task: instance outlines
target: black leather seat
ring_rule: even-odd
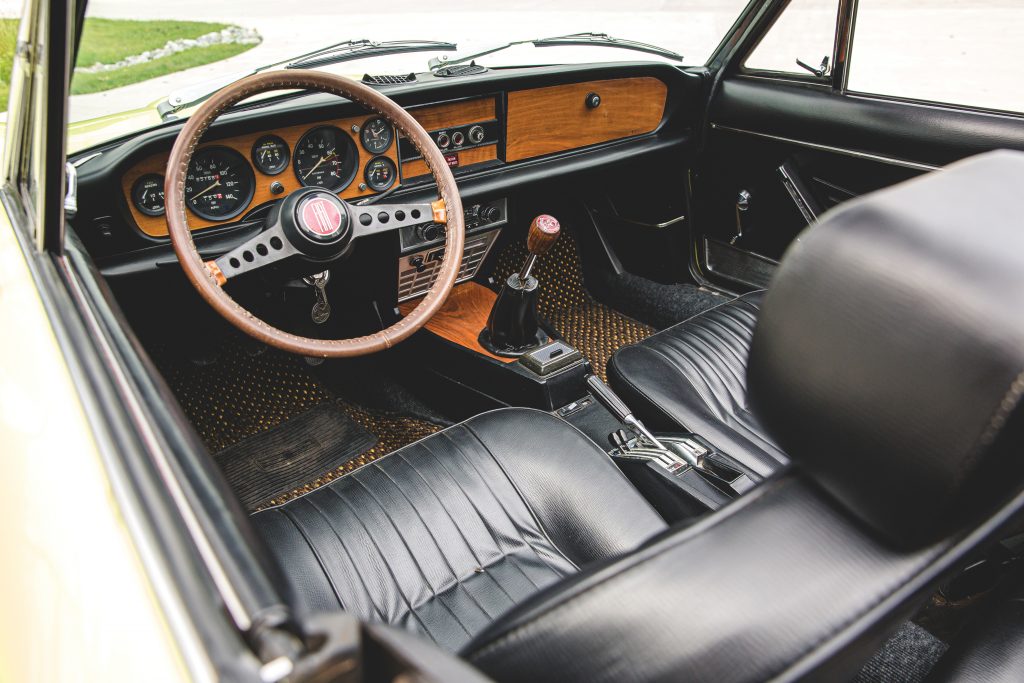
[[[766,297],[751,347],[747,376],[751,399],[760,420],[793,459],[792,466],[723,509],[685,527],[667,529],[601,451],[572,427],[547,414],[518,410],[494,411],[422,441],[255,519],[290,586],[293,609],[346,611],[420,631],[498,681],[847,680],[968,554],[1005,531],[1024,512],[1024,315],[1024,237],[1015,206],[1005,201],[1024,180],[1024,154],[993,154],[848,204],[832,214],[788,253]]]
[[[610,384],[650,429],[668,432],[690,431],[700,434],[762,476],[770,475],[788,462],[787,456],[763,427],[749,405],[746,374],[751,342],[765,292],[758,291],[734,299],[690,318],[635,344],[620,348],[610,359],[607,370]]]
[[[577,572],[580,566],[624,553],[665,528],[665,524],[620,472],[604,451],[565,422],[539,410],[505,409],[480,415],[407,447],[285,505],[255,514],[254,522],[296,588],[292,603],[309,611],[345,610],[367,620],[401,625],[425,635],[449,650],[456,650],[499,616],[532,594]]]

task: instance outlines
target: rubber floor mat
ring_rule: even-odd
[[[294,478],[258,501],[244,490],[234,489],[251,511],[280,504],[314,489],[404,446],[441,429],[440,425],[400,413],[366,408],[350,401],[335,398],[308,370],[301,358],[271,349],[256,354],[252,344],[235,340],[221,349],[213,363],[199,366],[159,348],[150,349],[150,353],[190,420],[218,463],[235,461],[224,454],[244,442],[257,451],[267,452],[260,444],[261,439],[274,438],[273,431],[286,428],[290,421],[298,420],[322,405],[328,411],[340,411],[346,422],[351,423],[372,435],[375,441],[354,454],[347,450],[344,462],[330,461],[318,470],[302,465],[303,479]]]
[[[324,472],[333,471],[376,445],[378,439],[362,426],[350,418],[336,401],[324,401],[306,412],[285,422],[270,430],[250,437],[216,454],[215,459],[245,508],[251,510],[281,494],[286,494],[315,479]]]
[[[577,244],[570,234],[563,232],[561,238],[549,252],[538,259],[533,272],[539,282],[538,311],[558,332],[569,343],[581,351],[590,362],[595,373],[606,380],[606,366],[612,354],[620,347],[643,340],[655,332],[654,328],[621,313],[595,300],[584,288],[582,268]],[[509,244],[499,255],[495,268],[495,279],[501,283],[515,270],[519,269],[526,257],[525,245],[520,239]]]

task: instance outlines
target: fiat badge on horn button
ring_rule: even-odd
[[[297,224],[303,232],[314,239],[321,241],[330,241],[338,237],[343,230],[347,221],[347,216],[339,201],[321,194],[317,194],[305,199],[299,206],[297,212]]]

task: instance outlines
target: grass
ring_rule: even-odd
[[[6,111],[9,91],[10,78],[19,22],[15,19],[0,19],[0,111]]]
[[[225,59],[250,49],[254,45],[232,44],[217,44],[205,47],[191,49],[149,62],[133,65],[117,70],[92,73],[76,73],[72,79],[71,95],[76,95],[98,92],[158,77],[167,74]],[[160,95],[165,93],[154,93],[154,99]]]
[[[113,64],[126,57],[162,47],[170,40],[193,38],[226,28],[226,24],[184,21],[147,21],[86,18],[76,66],[87,67],[98,63]],[[72,78],[71,91],[73,95],[92,93],[127,85],[228,58],[250,49],[253,45],[229,44],[217,44],[200,48],[194,48],[149,62],[111,71],[92,73],[76,72]],[[0,19],[0,111],[6,111],[8,97],[11,67],[18,29],[19,19]]]

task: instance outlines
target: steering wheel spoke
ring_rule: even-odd
[[[222,285],[229,279],[282,260],[299,252],[286,237],[280,224],[274,224],[235,248],[214,260],[207,262],[207,266]]]
[[[381,233],[427,222],[447,224],[447,211],[443,200],[438,200],[432,203],[421,203],[395,204],[387,203],[364,206],[351,206],[354,237],[364,236]]]

